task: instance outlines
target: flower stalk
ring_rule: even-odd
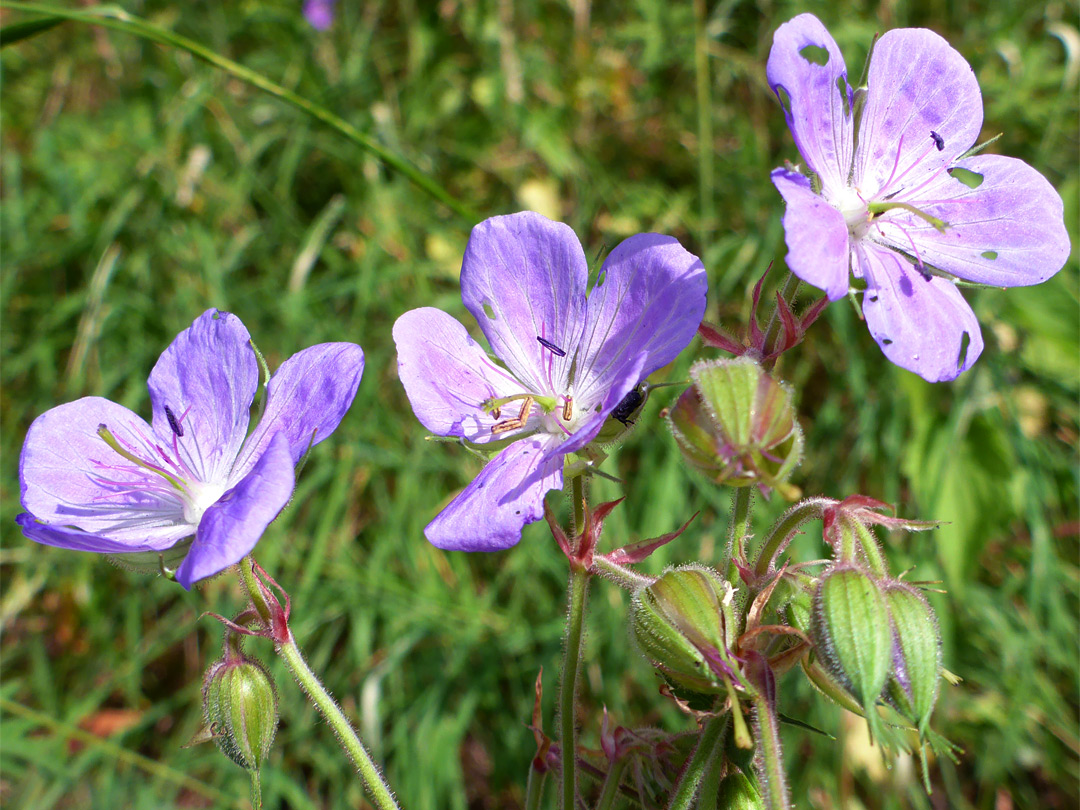
[[[379,810],[401,810],[375,763],[342,710],[307,664],[290,630],[285,626],[284,638],[275,638],[275,649],[298,683],[333,729],[342,747],[354,764],[369,795]],[[259,581],[253,569],[253,559],[249,556],[242,561],[239,567],[243,583],[249,594],[255,609],[265,624],[269,627],[277,612],[265,598],[264,587]]]
[[[713,716],[706,723],[691,757],[684,769],[668,804],[667,810],[688,810],[692,806],[705,776],[718,756],[722,755],[724,738],[730,715],[726,714],[719,716]]]
[[[560,690],[560,735],[562,755],[562,807],[566,810],[573,810],[576,806],[577,781],[576,774],[576,702],[577,676],[579,671],[588,580],[588,572],[571,566],[568,585],[569,602],[566,643]]]

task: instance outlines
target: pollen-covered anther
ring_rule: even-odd
[[[165,414],[171,429],[177,438],[184,437],[184,429],[171,409],[166,405],[164,409]]]
[[[565,399],[562,412],[562,417],[564,421],[570,421],[573,416],[573,398],[570,396],[566,396]]]
[[[496,435],[524,427],[534,402],[534,397],[530,396],[526,396],[523,401],[522,406],[517,417],[506,420],[495,425],[491,429],[492,434]]]

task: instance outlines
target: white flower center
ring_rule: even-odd
[[[861,240],[870,229],[871,218],[866,201],[854,187],[846,187],[840,194],[838,199],[833,202],[844,218],[846,224],[853,240]]]
[[[207,483],[195,481],[184,481],[187,492],[183,497],[184,505],[184,520],[194,526],[198,525],[207,509],[218,501],[224,494],[227,488],[225,484],[217,483]]]

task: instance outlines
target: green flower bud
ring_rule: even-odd
[[[719,787],[716,807],[726,810],[764,810],[765,804],[758,790],[750,779],[740,771],[735,771],[725,776]]]
[[[890,703],[915,724],[921,733],[925,732],[938,695],[942,662],[940,637],[935,615],[924,596],[912,587],[899,582],[886,584],[885,597],[891,617],[894,640],[893,666],[886,695]]]
[[[724,690],[722,679],[715,670],[718,660],[725,662],[730,658],[728,648],[734,628],[734,615],[731,603],[734,590],[715,570],[701,566],[690,566],[665,572],[657,581],[637,592],[631,610],[631,627],[642,652],[672,685],[700,694],[714,694]]]
[[[892,665],[893,641],[889,610],[885,597],[875,580],[860,569],[848,566],[839,566],[824,573],[815,594],[811,633],[816,650],[829,673],[860,702],[874,737],[881,739],[879,716],[875,705],[884,688]]]
[[[740,486],[759,484],[776,487],[787,479],[801,458],[803,439],[789,390],[770,376],[753,360],[744,357],[730,360],[717,360],[698,363],[689,372],[694,385],[683,394],[668,413],[668,422],[686,460],[718,483]]]
[[[213,664],[206,672],[203,688],[204,716],[221,751],[240,766],[252,770],[258,770],[269,752],[275,736],[278,722],[277,694],[272,681],[266,669],[261,663],[230,651],[225,658]]]

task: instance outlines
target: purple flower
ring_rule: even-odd
[[[320,31],[328,29],[332,25],[334,17],[334,7],[337,0],[305,0],[303,8],[303,13],[311,26]]]
[[[263,417],[248,437],[250,408],[259,383],[259,365],[246,328],[235,315],[210,309],[177,337],[156,363],[147,381],[154,415],[150,425],[126,408],[101,397],[87,397],[53,408],[37,418],[29,429],[20,458],[21,501],[27,511],[16,518],[26,537],[47,545],[122,556],[148,552],[155,559],[180,560],[175,577],[185,588],[238,562],[253,549],[265,529],[292,496],[295,465],[310,446],[323,440],[335,429],[354,398],[364,366],[361,347],[347,343],[318,344],[293,355],[269,379]]]
[[[890,361],[931,381],[952,380],[973,364],[984,347],[978,322],[956,287],[955,279],[1002,287],[1042,283],[1062,267],[1070,254],[1061,198],[1042,175],[1020,160],[996,155],[969,156],[982,127],[982,95],[968,62],[938,35],[922,28],[887,31],[874,46],[865,89],[852,91],[838,47],[819,19],[804,13],[777,29],[766,69],[769,82],[779,99],[809,175],[786,169],[773,170],[772,180],[788,204],[784,218],[789,267],[798,277],[824,290],[831,301],[849,292],[849,269],[864,282],[863,311],[871,333]]]
[[[593,441],[616,406],[652,372],[673,360],[692,338],[705,309],[707,282],[703,265],[672,237],[644,233],[623,241],[609,255],[590,294],[586,295],[588,267],[582,247],[570,228],[531,212],[487,219],[473,229],[464,257],[461,274],[462,297],[496,355],[491,358],[456,319],[438,309],[421,308],[403,314],[394,325],[400,377],[417,418],[434,434],[457,437],[499,452],[478,475],[424,530],[429,541],[439,548],[468,551],[505,549],[519,542],[522,525],[541,519],[545,492],[562,487],[564,457]]]

